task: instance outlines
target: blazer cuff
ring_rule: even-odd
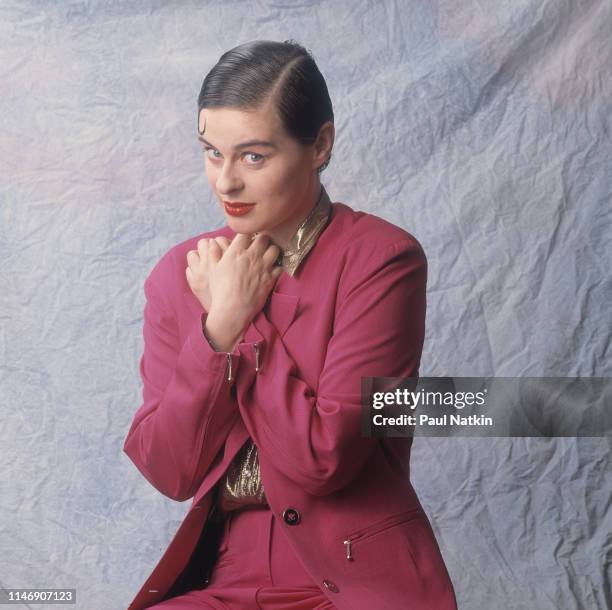
[[[240,359],[241,363],[239,380],[243,383],[250,384],[254,379],[256,375],[263,371],[266,364],[266,356],[274,346],[274,342],[279,339],[279,334],[275,327],[267,318],[263,310],[260,310],[250,323],[246,330],[242,341],[236,346],[241,355]]]
[[[223,373],[227,375],[229,371],[230,359],[233,379],[237,370],[240,359],[240,352],[237,345],[232,352],[216,351],[212,346],[206,337],[203,330],[208,314],[204,311],[201,315],[196,317],[188,336],[187,341],[192,352],[201,365],[207,369],[219,373]]]

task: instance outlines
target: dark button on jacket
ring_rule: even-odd
[[[300,522],[301,516],[297,509],[289,507],[284,510],[282,516],[284,521],[289,525],[296,525]]]

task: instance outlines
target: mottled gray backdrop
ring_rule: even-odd
[[[226,49],[256,38],[295,39],[311,50],[328,82],[336,117],[336,141],[332,162],[321,178],[332,198],[398,223],[420,239],[429,260],[427,335],[420,374],[466,376],[611,376],[611,217],[612,6],[609,0],[202,1],[1,1],[0,6],[0,394],[1,398],[0,587],[76,587],[80,610],[124,609],[160,557],[187,509],[153,490],[122,452],[122,444],[142,394],[137,365],[142,347],[143,280],[160,256],[175,243],[224,224],[207,183],[196,133],[196,100],[204,76]],[[418,438],[413,449],[412,480],[429,513],[463,609],[598,610],[611,607],[610,562],[612,551],[610,439]]]

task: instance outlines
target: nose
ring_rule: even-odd
[[[228,195],[238,190],[242,187],[242,181],[238,170],[236,170],[233,164],[225,161],[217,177],[216,186],[217,192],[223,195]]]

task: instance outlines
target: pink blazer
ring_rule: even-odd
[[[306,570],[339,610],[455,610],[456,604],[453,587],[428,519],[409,480],[410,438],[367,438],[361,436],[361,376],[409,377],[418,375],[425,325],[427,260],[420,244],[410,233],[378,217],[337,202],[332,204],[331,219],[293,277],[282,272],[263,310],[254,319],[231,356],[213,350],[202,333],[202,320],[207,314],[189,288],[185,277],[186,253],[203,237],[236,235],[228,226],[189,239],[171,248],[155,266],[145,281],[144,350],[140,363],[144,400],[135,415],[123,449],[146,479],[163,494],[180,502],[192,498],[190,509],[164,554],[128,608],[141,610],[161,601],[191,558],[211,506],[212,489],[249,435],[258,447],[261,477],[269,505]],[[235,382],[227,381],[229,357]]]

